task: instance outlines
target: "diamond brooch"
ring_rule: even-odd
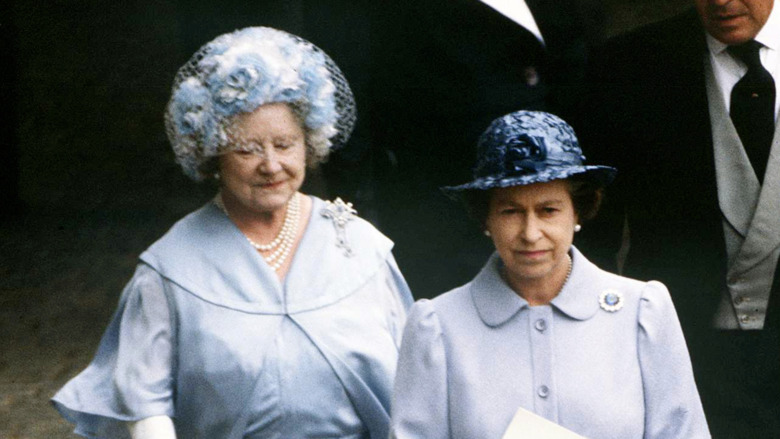
[[[336,246],[344,250],[345,256],[352,256],[353,251],[347,239],[346,232],[346,226],[348,222],[354,218],[357,212],[353,207],[352,203],[346,203],[338,197],[334,202],[326,201],[326,206],[320,212],[323,217],[330,218],[333,222],[334,227],[337,235],[337,241]]]

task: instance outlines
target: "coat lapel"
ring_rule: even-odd
[[[760,186],[731,119],[725,105],[724,97],[715,80],[709,58],[704,62],[705,68],[705,80],[710,111],[718,193],[718,200],[721,211],[728,222],[743,238],[747,236],[758,202]]]
[[[739,275],[749,270],[770,255],[780,244],[780,192],[780,128],[776,124],[776,128],[763,185],[760,190],[757,205],[744,243],[734,264],[730,269],[730,274]]]
[[[730,278],[735,278],[751,269],[771,254],[780,244],[780,205],[777,201],[780,197],[780,124],[776,126],[764,183],[760,185],[724,103],[724,98],[714,79],[711,64],[707,61],[705,65],[707,90],[713,134],[719,205],[725,218],[744,240],[730,266],[728,274]]]

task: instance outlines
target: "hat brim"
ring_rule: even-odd
[[[485,190],[549,182],[554,180],[565,179],[575,176],[589,181],[601,187],[609,185],[614,179],[617,172],[616,168],[605,166],[577,166],[557,167],[551,166],[532,174],[509,176],[491,176],[478,178],[471,182],[462,185],[441,187],[442,192],[450,198],[455,200],[459,200],[464,191]]]

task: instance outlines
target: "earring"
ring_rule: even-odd
[[[219,172],[216,172],[213,174],[213,178],[218,181],[220,180],[220,174]]]
[[[583,227],[579,224],[577,224],[574,226],[574,230],[575,234],[576,232],[580,232],[582,228]]]
[[[490,234],[489,230],[484,230],[483,232],[486,237],[491,237],[491,232]]]

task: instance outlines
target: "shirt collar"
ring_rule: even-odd
[[[780,13],[777,8],[773,7],[765,24],[754,39],[766,47],[772,50],[776,50],[780,49]],[[708,49],[712,55],[718,55],[724,52],[728,47],[728,45],[718,40],[705,31],[706,38]]]
[[[728,47],[728,45],[718,40],[711,35],[705,31],[706,40],[709,52],[714,56],[722,54]]]
[[[527,301],[514,292],[506,283],[500,275],[500,271],[503,264],[498,254],[494,253],[472,283],[470,289],[475,306],[481,318],[486,325],[493,327],[503,324],[520,311],[529,306]],[[586,320],[594,316],[599,309],[598,296],[590,293],[594,290],[588,281],[599,269],[584,257],[573,245],[571,251],[573,264],[571,275],[559,294],[551,301],[551,305],[566,315],[577,320]]]
[[[780,49],[780,12],[778,12],[778,8],[773,6],[767,21],[754,39],[773,51]]]

